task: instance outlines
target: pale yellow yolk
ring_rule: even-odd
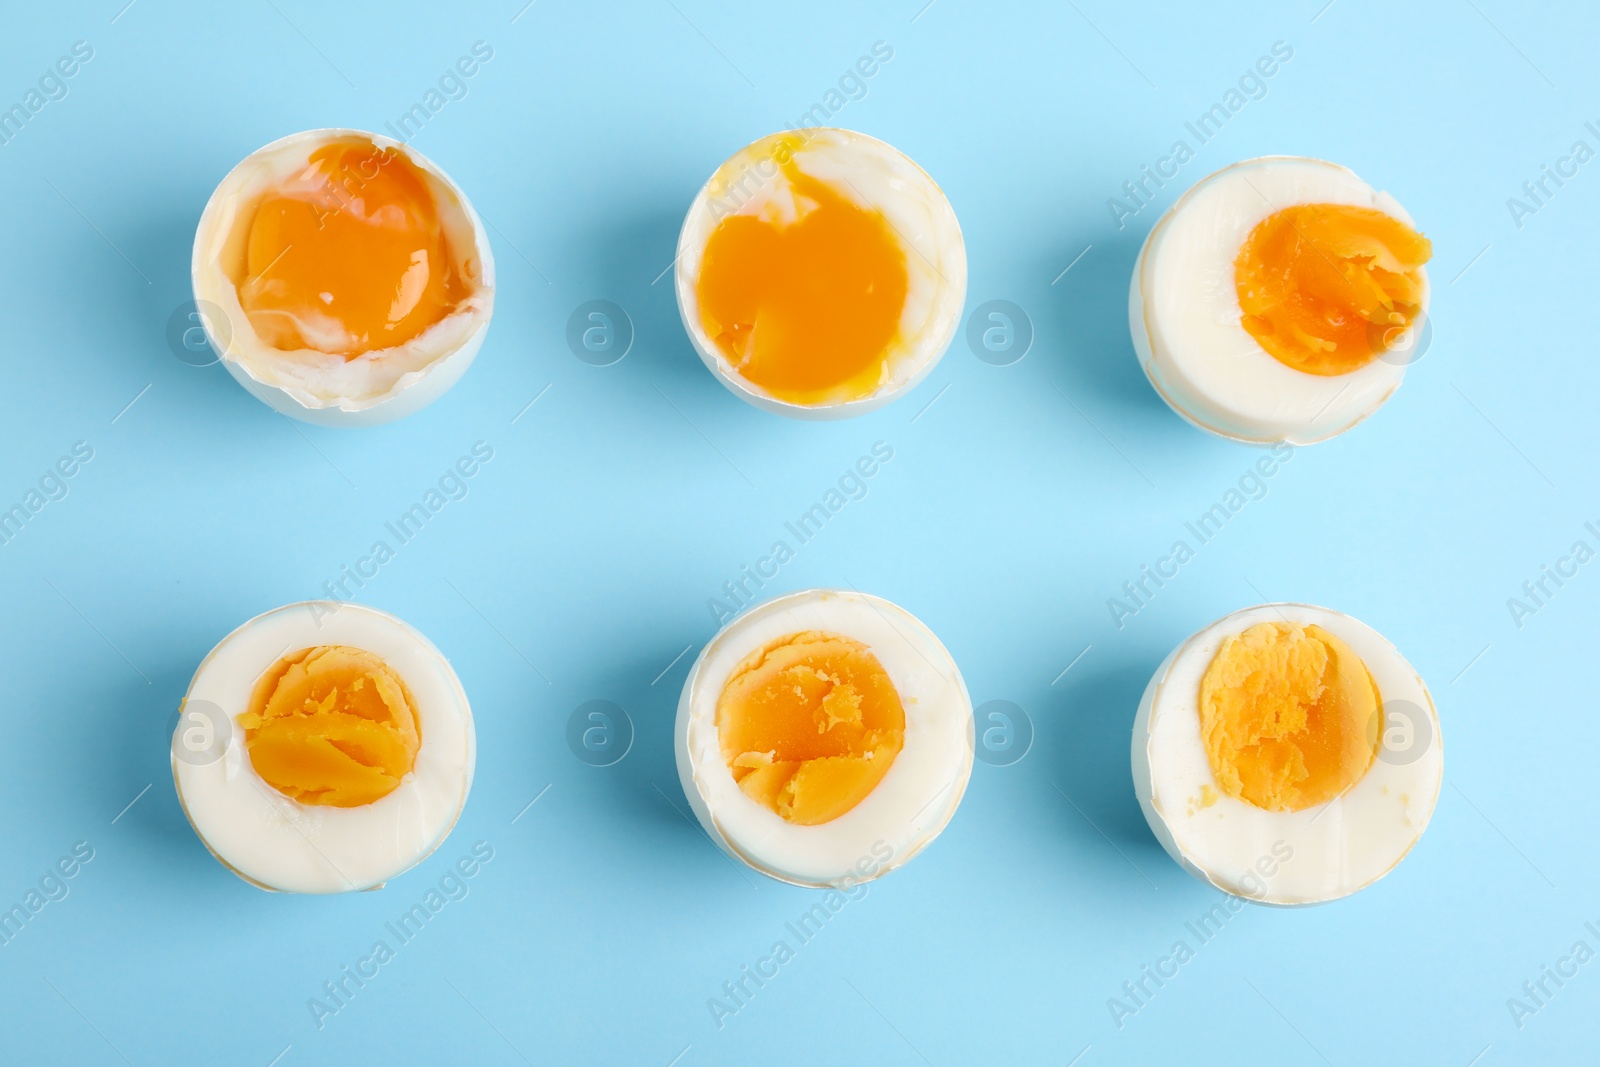
[[[1270,811],[1296,811],[1325,802],[1344,792],[1368,772],[1381,738],[1381,705],[1377,689],[1363,661],[1342,641],[1318,627],[1267,622],[1256,625],[1224,641],[1201,680],[1199,702],[1202,737],[1215,778],[1225,793]]]
[[[257,207],[248,236],[246,276],[239,286],[240,303],[261,341],[280,350],[312,349],[353,359],[365,352],[402,345],[449,315],[468,294],[440,221],[437,205],[425,174],[396,148],[381,148],[358,138],[330,143],[313,152],[306,166],[286,188],[265,197]]]
[[[239,717],[253,768],[270,786],[303,804],[351,807],[367,804],[388,795],[413,768],[420,744],[419,726],[412,695],[397,674],[378,655],[346,646],[320,646],[287,655],[264,674],[253,691],[249,710]]]
[[[1291,368],[1322,376],[1342,375],[1363,367],[1392,347],[1420,313],[1423,287],[1420,269],[1431,257],[1431,242],[1403,222],[1375,209],[1337,204],[1302,204],[1277,211],[1255,226],[1240,249],[1235,264],[1235,282],[1243,315],[1241,323],[1269,354]]]
[[[788,224],[759,215],[731,214],[721,220],[707,241],[696,290],[702,327],[741,376],[778,399],[808,405],[856,400],[870,395],[889,377],[887,363],[896,340],[908,289],[906,258],[900,241],[881,211],[863,208],[831,186],[798,170],[793,153],[799,138],[779,139],[771,152],[798,205],[798,216]]]
[[[823,632],[802,632],[780,639],[741,661],[726,682],[715,709],[721,752],[737,783],[748,796],[794,824],[813,825],[827,822],[850,811],[877,787],[904,744],[905,717],[900,697],[891,679],[868,647],[850,638]]]

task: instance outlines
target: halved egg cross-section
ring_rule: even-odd
[[[1265,157],[1231,165],[1195,183],[1155,224],[1141,248],[1130,285],[1129,318],[1135,352],[1152,386],[1177,413],[1204,430],[1238,441],[1306,445],[1340,434],[1376,411],[1395,391],[1431,336],[1426,320],[1430,293],[1426,269],[1433,248],[1392,195],[1374,189],[1349,170],[1323,160],[1295,157]]]
[[[1139,706],[1133,730],[1132,767],[1136,794],[1152,831],[1171,857],[1196,877],[1233,895],[1273,905],[1312,904],[1350,895],[1392,871],[1420,839],[1437,801],[1444,767],[1438,717],[1426,686],[1396,649],[1369,627],[1342,613],[1312,605],[1281,603],[1248,608],[1221,619],[1181,643],[1154,673]]]
[[[871,410],[914,386],[941,357],[958,327],[967,278],[964,246],[955,215],[942,191],[914,162],[887,144],[851,131],[817,127],[771,135],[744,148],[719,167],[692,203],[681,233],[676,268],[677,296],[684,325],[701,357],[722,383],[757,407],[800,418],[835,418]]]
[[[291,135],[251,153],[219,183],[200,218],[193,251],[194,320],[229,373],[257,398],[292,418],[327,425],[370,425],[406,416],[438,398],[462,376],[483,343],[494,305],[494,265],[485,228],[460,189],[435,165],[409,145],[358,130],[322,129]]]
[[[964,793],[974,759],[972,707],[963,681],[949,653],[926,626],[892,602],[852,591],[812,590],[787,595],[751,608],[731,621],[707,644],[690,670],[680,699],[675,735],[678,770],[686,797],[711,839],[739,861],[770,877],[802,886],[848,888],[905,864],[935,838],[953,815]]]
[[[251,619],[219,642],[198,666],[184,699],[172,741],[172,769],[179,802],[204,845],[226,868],[258,888],[285,892],[330,893],[377,888],[427,857],[450,833],[468,797],[475,767],[475,735],[469,702],[449,662],[425,637],[392,615],[361,605],[328,600],[287,605]]]

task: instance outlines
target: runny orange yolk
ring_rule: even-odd
[[[336,141],[315,149],[304,169],[259,203],[248,233],[245,276],[238,288],[241,304],[259,338],[279,350],[312,349],[353,359],[365,352],[402,345],[449,315],[467,294],[425,175],[396,148],[381,148],[364,139]]]
[[[790,141],[778,139],[771,154],[796,201],[797,216],[787,223],[764,214],[729,214],[718,223],[707,242],[697,286],[699,313],[704,330],[743,378],[776,398],[806,406],[855,400],[871,395],[889,376],[888,359],[897,336],[908,287],[905,251],[882,212],[862,207],[831,186],[798,170]]]
[[[1338,204],[1302,204],[1279,210],[1255,226],[1240,249],[1235,264],[1235,281],[1242,312],[1242,325],[1272,356],[1291,368],[1318,375],[1341,375],[1363,367],[1392,347],[1420,314],[1423,286],[1420,268],[1431,258],[1431,242],[1400,220],[1375,209]]]
[[[722,755],[743,792],[793,824],[816,825],[835,819],[858,805],[882,780],[904,744],[905,714],[895,685],[868,647],[847,637],[825,632],[798,632],[774,642],[743,660],[733,671],[717,702],[716,719]]]
[[[1374,759],[1381,736],[1381,705],[1377,689],[1364,663],[1344,642],[1316,626],[1269,623],[1258,624],[1224,641],[1204,675],[1200,687],[1201,735],[1215,777],[1223,792],[1270,811],[1297,811],[1333,799],[1363,777]]]
[[[420,744],[419,726],[412,695],[397,674],[377,655],[347,646],[319,646],[286,655],[262,676],[254,689],[248,711],[239,716],[253,768],[271,787],[302,804],[353,807],[368,804],[390,794],[413,768]]]

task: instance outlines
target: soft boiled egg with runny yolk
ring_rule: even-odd
[[[964,793],[973,761],[973,717],[965,685],[950,655],[926,627],[903,609],[879,598],[848,591],[814,590],[776,598],[735,618],[701,651],[685,683],[675,726],[679,776],[689,803],[714,841],[736,858],[768,876],[803,886],[840,886],[870,880],[910,860],[944,828]]]
[[[692,204],[680,236],[676,283],[680,312],[694,345],[713,372],[733,391],[760,407],[805,419],[838,417],[871,410],[912,387],[938,362],[958,327],[966,280],[964,244],[953,211],[939,187],[911,160],[885,143],[850,131],[821,128],[775,134],[746,147],[718,168]]]
[[[1429,290],[1425,268],[1432,247],[1392,196],[1376,191],[1347,169],[1321,160],[1269,156],[1231,166],[1198,182],[1157,222],[1141,249],[1130,289],[1130,320],[1136,352],[1153,386],[1175,411],[1203,429],[1241,441],[1307,444],[1336,435],[1371,414],[1398,388],[1407,367],[1422,351]]]
[[[1418,841],[1430,818],[1442,779],[1442,751],[1437,716],[1425,685],[1394,647],[1368,627],[1344,614],[1308,605],[1272,603],[1234,613],[1197,633],[1174,651],[1154,674],[1135,717],[1132,756],[1135,790],[1150,826],[1171,856],[1197,877],[1227,892],[1265,903],[1287,905],[1327,901],[1358,891],[1391,871]]]
[[[475,737],[469,703],[449,662],[426,638],[394,616],[363,606],[332,600],[288,605],[250,620],[223,639],[199,665],[185,697],[172,743],[172,767],[180,803],[204,844],[228,869],[259,888],[289,892],[328,893],[375,888],[421,861],[446,838],[466,802],[475,764]]]
[[[197,233],[193,266],[197,311],[217,352],[234,377],[272,406],[299,419],[336,425],[375,423],[409,414],[443,393],[465,371],[483,340],[493,306],[493,264],[481,223],[460,191],[438,168],[406,145],[360,131],[320,130],[292,136],[253,153],[222,181],[207,206]]]

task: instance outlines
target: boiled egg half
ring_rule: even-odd
[[[738,396],[761,408],[797,418],[839,418],[871,411],[916,386],[941,358],[958,328],[968,279],[964,243],[954,211],[936,183],[908,157],[880,140],[842,129],[810,128],[770,135],[742,149],[718,168],[693,201],[680,234],[675,279],[680,314],[692,343],[713,374]]]
[[[324,894],[376,888],[426,858],[447,836],[465,805],[475,766],[475,732],[467,698],[449,662],[426,638],[396,617],[362,605],[332,601],[291,604],[256,617],[229,634],[204,658],[188,687],[172,742],[172,769],[180,803],[203,843],[224,866],[260,889]]]
[[[1267,904],[1298,905],[1328,901],[1354,893],[1387,874],[1406,856],[1429,823],[1442,781],[1442,746],[1437,715],[1426,685],[1395,648],[1369,627],[1343,613],[1309,605],[1284,603],[1245,608],[1212,624],[1182,643],[1154,673],[1137,712],[1131,760],[1136,791],[1148,823],[1168,853],[1196,877],[1228,893]]]
[[[1232,165],[1194,184],[1158,221],[1141,248],[1130,288],[1130,322],[1136,353],[1153,387],[1174,410],[1200,428],[1239,441],[1308,444],[1339,434],[1370,415],[1392,395],[1422,348],[1430,293],[1425,267],[1432,247],[1394,197],[1374,189],[1345,167],[1308,157],[1265,157]]]
[[[292,135],[252,153],[224,178],[205,207],[196,236],[191,270],[197,311],[213,348],[231,375],[253,394],[285,415],[325,425],[364,425],[402,418],[438,398],[465,373],[482,344],[494,305],[494,265],[482,223],[459,188],[437,167],[406,144],[359,130],[323,129]]]
[[[730,621],[701,652],[686,679],[676,719],[676,754],[680,779],[690,805],[712,839],[736,859],[775,879],[810,887],[845,886],[867,881],[909,861],[944,829],[964,794],[973,763],[973,713],[964,681],[950,655],[929,629],[902,608],[880,598],[850,591],[810,590],[773,599]]]

